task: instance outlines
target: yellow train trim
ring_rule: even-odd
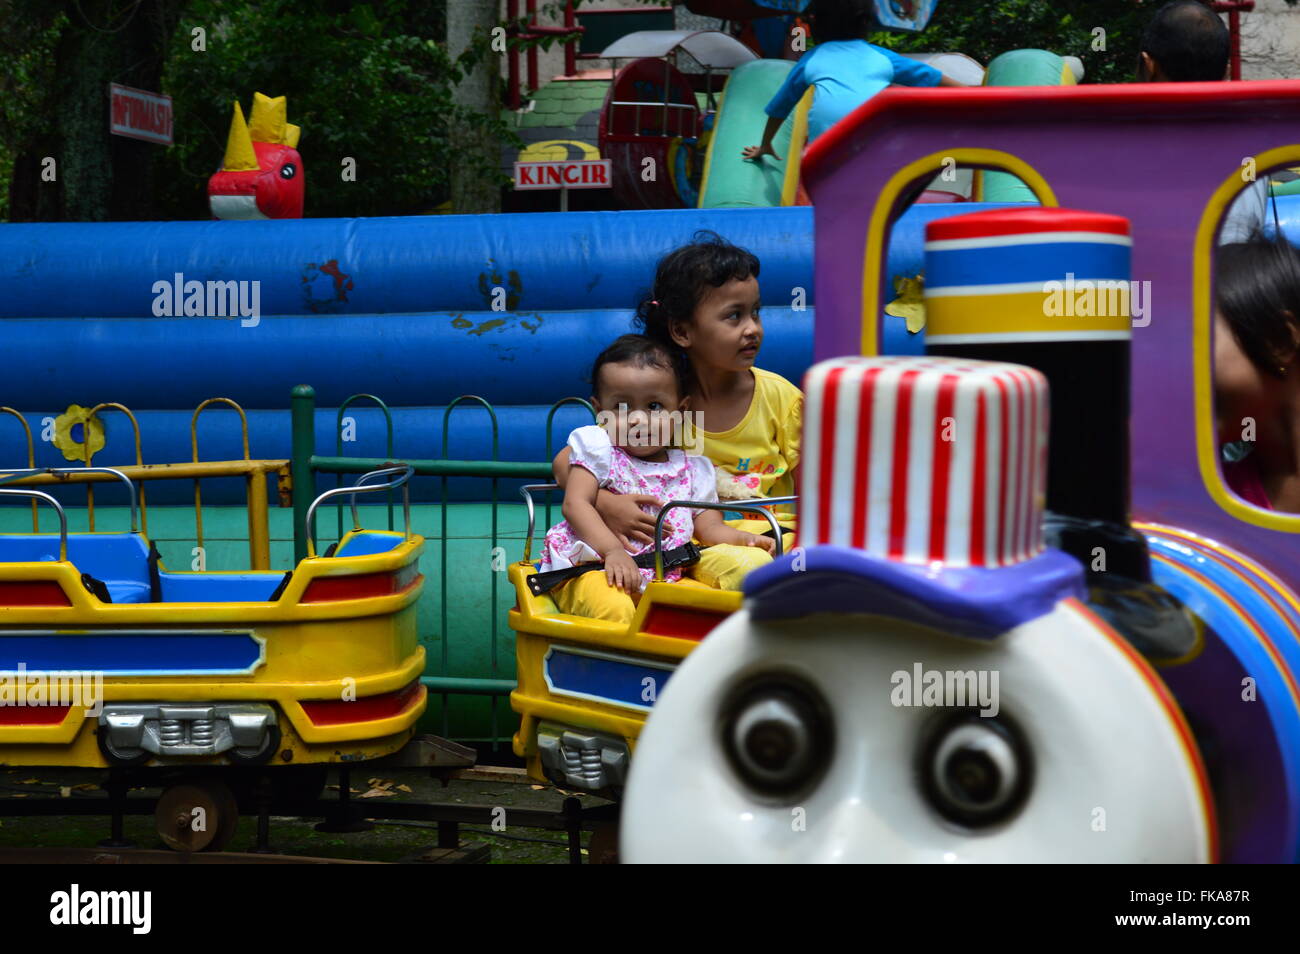
[[[631,753],[645,723],[646,712],[609,702],[552,693],[545,678],[545,659],[551,647],[593,648],[639,659],[647,665],[673,668],[699,645],[700,638],[675,637],[644,631],[655,622],[655,610],[677,610],[716,616],[718,622],[742,607],[741,593],[667,583],[650,583],[642,596],[632,621],[626,625],[561,613],[549,596],[535,597],[527,588],[526,577],[537,570],[533,563],[513,563],[508,574],[516,594],[516,607],[509,612],[509,625],[516,631],[517,689],[511,695],[511,707],[522,716],[520,728],[512,740],[515,754],[526,759],[529,776],[545,782],[536,743],[538,722],[553,721],[572,727],[604,733],[625,740]]]

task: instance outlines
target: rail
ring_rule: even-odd
[[[126,483],[130,502],[130,532],[137,532],[138,527],[137,514],[137,492],[134,482],[122,470],[108,467],[38,468],[29,468],[0,470],[0,484],[24,483],[37,474],[47,474],[56,479],[64,478],[68,475],[88,474],[95,473],[107,475],[106,479],[116,479]]]
[[[62,506],[53,496],[38,490],[23,488],[0,488],[0,495],[7,496],[19,496],[49,503],[55,509],[60,521],[60,544],[59,559],[62,563],[67,561],[68,532],[66,515]]]
[[[339,496],[351,495],[352,507],[354,532],[363,529],[358,518],[355,496],[359,493],[371,492],[402,487],[405,522],[405,534],[409,540],[411,532],[409,497],[409,481],[415,470],[407,465],[396,465],[368,472],[362,475],[353,486],[332,488],[318,495],[308,507],[305,520],[305,529],[308,557],[313,559],[316,555],[313,527],[313,518],[318,507],[327,500]],[[369,478],[401,474],[401,476],[383,483],[367,486],[363,486]]]
[[[765,517],[771,526],[775,541],[775,558],[783,555],[782,534],[781,529],[775,515],[768,508],[779,505],[797,503],[797,497],[789,496],[720,503],[692,501],[671,501],[662,508],[657,519],[654,534],[655,568],[655,581],[664,580],[663,568],[662,531],[666,517],[671,510],[685,507],[714,510],[726,512],[755,513]]]

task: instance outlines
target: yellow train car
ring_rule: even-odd
[[[146,537],[135,530],[133,495],[130,533],[70,533],[58,501],[38,490],[8,488],[0,494],[33,497],[55,506],[60,519],[60,533],[0,534],[0,765],[116,768],[232,765],[277,767],[364,761],[394,753],[410,741],[427,699],[420,679],[426,660],[416,632],[416,606],[423,580],[417,565],[425,541],[410,532],[395,532],[354,529],[326,556],[311,554],[290,572],[169,572]],[[375,474],[402,477],[365,488],[341,488],[342,493],[404,485],[411,471],[403,466]]]
[[[516,595],[516,606],[509,611],[509,625],[516,632],[517,688],[511,695],[511,707],[522,716],[512,744],[515,754],[525,759],[530,777],[564,788],[591,791],[617,798],[623,788],[630,759],[649,712],[674,670],[711,630],[741,607],[742,593],[661,582],[649,583],[628,625],[562,613],[549,595],[535,595],[528,581],[539,570],[531,555],[535,512],[531,492],[556,489],[554,485],[531,485],[522,489],[528,508],[529,530],[524,559],[509,566],[508,575]],[[767,519],[774,533],[779,532],[775,517],[755,500],[715,505],[675,500],[661,511],[660,520],[673,507],[686,506],[755,513]],[[766,506],[793,501],[792,497],[760,502]]]

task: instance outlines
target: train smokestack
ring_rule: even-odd
[[[1099,571],[1141,582],[1151,579],[1145,541],[1129,528],[1129,420],[1131,315],[1135,304],[1130,265],[1132,242],[1127,218],[1078,210],[1037,207],[988,211],[932,221],[925,230],[927,354],[1023,364],[1042,371],[1050,386],[1050,431],[1046,504],[1052,541],[1083,562],[1093,584]],[[1097,567],[1097,546],[1105,556]]]

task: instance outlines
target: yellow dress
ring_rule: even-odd
[[[738,424],[724,432],[704,432],[704,454],[712,461],[718,473],[719,495],[722,500],[794,495],[793,472],[799,460],[803,402],[802,392],[782,376],[754,367],[755,391],[748,411]],[[708,585],[724,589],[739,589],[745,574],[770,561],[766,554],[754,548],[719,545],[704,549],[700,562],[688,572],[691,577]],[[728,520],[729,525],[748,532],[762,533],[771,529],[765,519]],[[777,515],[782,526],[794,530],[796,523],[795,514],[781,507]],[[793,545],[793,537],[787,534],[783,542],[787,550]]]

